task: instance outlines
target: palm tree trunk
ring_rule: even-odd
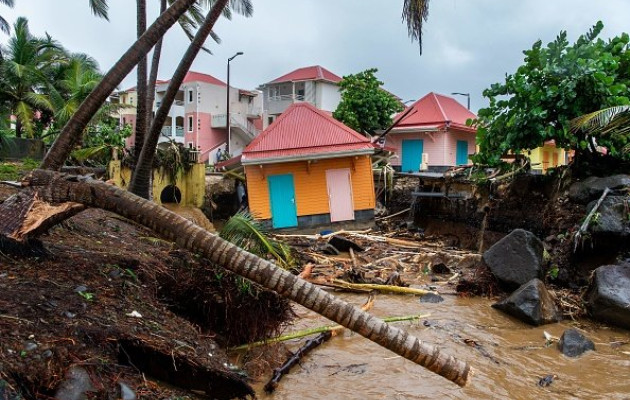
[[[64,127],[61,133],[44,159],[41,165],[42,168],[57,170],[61,168],[85,128],[91,119],[108,97],[139,61],[144,56],[148,53],[155,44],[166,32],[188,9],[196,0],[177,0],[171,7],[156,20],[140,39],[136,41],[109,71],[98,85],[83,102],[77,111]]]
[[[147,92],[147,58],[145,55],[139,62],[137,66],[137,97],[136,119],[134,147],[134,158],[138,158],[144,142],[144,139],[147,128],[148,115]],[[146,32],[146,0],[136,0],[137,6],[137,38],[139,39]]]
[[[16,117],[16,123],[15,121],[16,126],[15,131],[15,135],[17,138],[21,138],[22,136],[22,123],[20,119],[21,118]]]
[[[214,25],[221,15],[229,0],[218,0],[214,4],[205,19],[180,62],[170,82],[165,95],[157,112],[153,121],[134,171],[132,177],[129,189],[132,193],[144,198],[149,198],[150,186],[150,180],[155,152],[156,147],[160,136],[162,127],[184,79],[197,55],[201,50]]]
[[[159,66],[161,54],[163,39],[161,38],[156,44],[154,48],[153,53],[151,65],[151,69],[149,79],[147,91],[147,108],[148,112],[147,117],[147,127],[150,127],[153,119],[152,113],[153,111],[153,105],[155,98],[156,83],[158,76]],[[160,15],[164,13],[166,9],[166,0],[161,0],[160,11]]]
[[[36,170],[24,179],[23,184],[37,190],[38,198],[51,203],[74,202],[111,211],[145,226],[182,247],[196,253],[202,254],[214,263],[280,294],[304,306],[390,350],[444,377],[461,386],[465,386],[470,376],[471,369],[468,364],[443,353],[435,346],[425,343],[402,330],[388,325],[383,321],[311,284],[263,259],[245,251],[172,212],[152,202],[104,182],[43,170]],[[0,216],[3,210],[0,204]]]

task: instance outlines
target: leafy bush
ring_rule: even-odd
[[[536,42],[530,50],[525,51],[524,63],[512,75],[507,75],[504,83],[495,83],[482,93],[489,99],[489,106],[479,111],[476,123],[478,129],[477,140],[481,150],[474,160],[479,163],[493,165],[500,163],[501,156],[510,151],[518,152],[539,147],[553,139],[558,147],[575,149],[578,154],[585,152],[595,153],[597,145],[605,147],[612,156],[622,156],[621,149],[628,138],[615,135],[593,137],[580,130],[571,130],[570,121],[578,116],[608,107],[629,104],[630,66],[629,35],[624,33],[607,41],[597,38],[604,26],[600,21],[590,31],[583,35],[573,44],[569,45],[566,32],[562,31],[554,41],[543,47],[541,41]]]

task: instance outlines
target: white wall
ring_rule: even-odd
[[[316,102],[315,106],[319,109],[332,112],[335,111],[338,105],[341,100],[341,94],[337,85],[331,83],[325,82],[316,82]]]

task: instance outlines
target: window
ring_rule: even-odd
[[[193,103],[193,90],[191,89],[189,89],[188,94],[188,101],[189,103]]]
[[[194,117],[190,116],[188,118],[188,132],[193,132],[193,118]]]
[[[268,125],[270,125],[274,122],[274,118],[273,116],[269,116],[268,119]]]

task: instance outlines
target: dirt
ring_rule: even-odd
[[[119,398],[119,383],[124,383],[141,398],[226,398],[243,397],[253,393],[244,373],[232,367],[225,353],[225,346],[244,343],[275,334],[280,324],[291,316],[288,303],[272,294],[158,238],[150,231],[118,216],[99,210],[89,209],[66,221],[42,237],[37,251],[28,255],[0,253],[0,396],[4,382],[11,391],[19,392],[26,398],[52,398],[71,368],[80,367],[88,372],[93,389],[89,398]]]

